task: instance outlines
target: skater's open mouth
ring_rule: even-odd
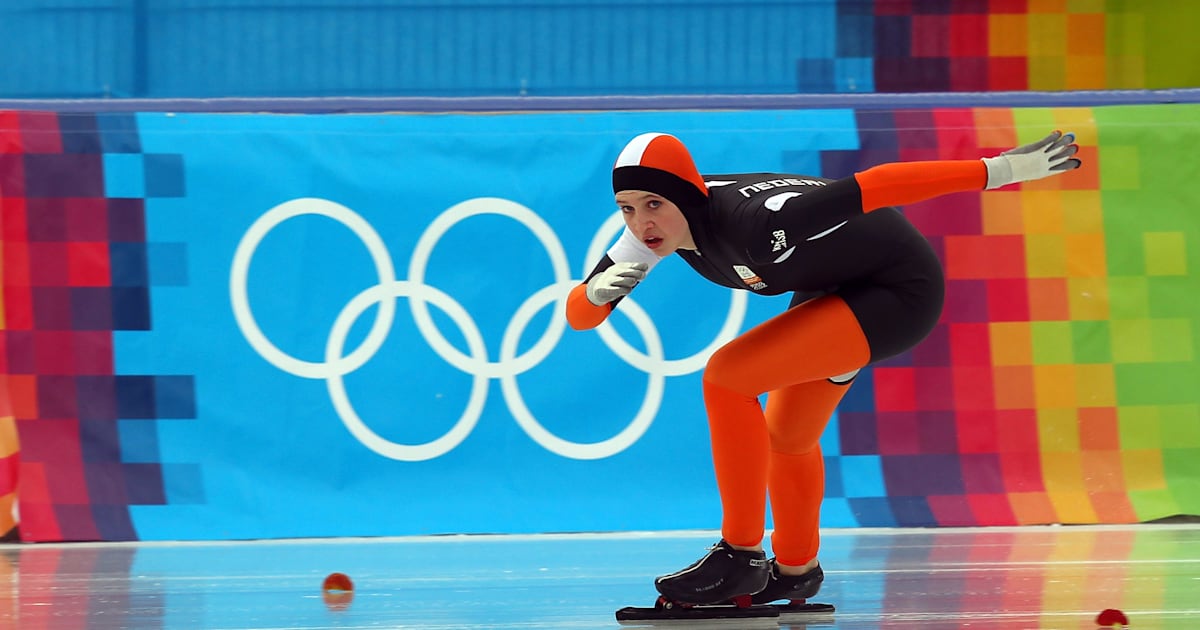
[[[647,237],[643,239],[643,240],[646,245],[652,249],[656,248],[662,244],[663,239],[658,237]]]

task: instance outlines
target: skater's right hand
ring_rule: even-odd
[[[1039,179],[1080,167],[1082,161],[1074,156],[1078,151],[1074,134],[1055,131],[1039,141],[1009,150],[996,157],[984,158],[988,177],[985,189],[995,189],[1008,184]]]
[[[587,284],[586,295],[589,301],[598,306],[603,305],[629,294],[636,285],[645,278],[648,267],[647,263],[633,262],[615,263],[590,279]]]

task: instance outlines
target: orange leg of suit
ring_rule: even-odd
[[[714,353],[704,372],[703,387],[710,428],[714,465],[724,513],[722,536],[733,545],[748,546],[759,544],[764,536],[766,501],[769,490],[775,525],[771,546],[780,563],[800,566],[816,557],[818,546],[819,507],[824,493],[824,466],[818,441],[830,417],[849,386],[828,380],[864,367],[870,361],[870,348],[856,317],[842,298],[832,294],[800,305],[756,326]],[[765,414],[758,398],[769,394]]]

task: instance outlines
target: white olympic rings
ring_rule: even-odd
[[[557,345],[565,329],[566,319],[557,313],[540,339],[521,355],[516,354],[524,330],[535,315],[551,303],[561,312],[567,295],[581,280],[571,279],[564,248],[549,225],[533,211],[513,201],[499,198],[474,198],[452,206],[434,220],[417,241],[406,280],[397,280],[392,259],[381,237],[365,219],[347,207],[322,198],[299,198],[280,204],[260,216],[244,234],[235,251],[230,272],[230,300],[236,323],[251,347],[272,366],[299,377],[325,380],[333,407],[350,433],[368,448],[382,456],[401,461],[425,461],[449,452],[469,436],[483,413],[489,379],[499,378],[504,399],[515,421],[530,438],[549,451],[571,459],[600,459],[620,453],[638,440],[651,425],[662,401],[665,378],[700,371],[713,351],[736,335],[746,315],[746,292],[732,291],[731,306],[722,328],[708,347],[684,359],[665,360],[660,336],[650,317],[628,296],[620,308],[643,338],[647,352],[640,352],[623,339],[607,321],[597,329],[602,340],[618,357],[649,376],[645,399],[631,422],[615,436],[589,444],[562,439],[542,426],[527,407],[515,379],[541,363]],[[361,291],[342,308],[330,330],[323,362],[306,362],[282,351],[267,338],[252,314],[248,292],[249,269],[256,250],[269,232],[285,221],[307,214],[330,218],[349,228],[365,246],[378,276],[378,284]],[[393,324],[397,297],[407,297],[416,326],[428,344],[444,361],[474,378],[465,411],[449,431],[434,440],[418,445],[399,444],[381,437],[360,418],[346,394],[343,378],[363,366],[382,347]],[[522,302],[504,331],[497,361],[489,361],[483,338],[473,318],[450,295],[424,283],[426,267],[437,242],[456,223],[484,213],[510,217],[529,229],[547,250],[555,280]],[[600,259],[623,225],[619,212],[604,223],[591,242],[585,265]],[[429,313],[429,303],[440,309],[459,327],[468,348],[466,355],[443,337]],[[375,320],[361,344],[347,354],[344,347],[349,331],[363,312],[378,303]]]

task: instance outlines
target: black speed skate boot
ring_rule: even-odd
[[[752,604],[765,604],[781,600],[788,600],[801,603],[817,594],[823,581],[823,571],[819,565],[801,575],[784,575],[779,573],[778,563],[773,559],[769,562],[770,576],[765,588],[753,595]]]
[[[771,576],[764,551],[744,551],[735,549],[722,539],[704,557],[681,571],[656,578],[655,587],[667,600],[692,605],[712,605],[732,602],[742,608],[750,605],[750,595],[762,590]]]

